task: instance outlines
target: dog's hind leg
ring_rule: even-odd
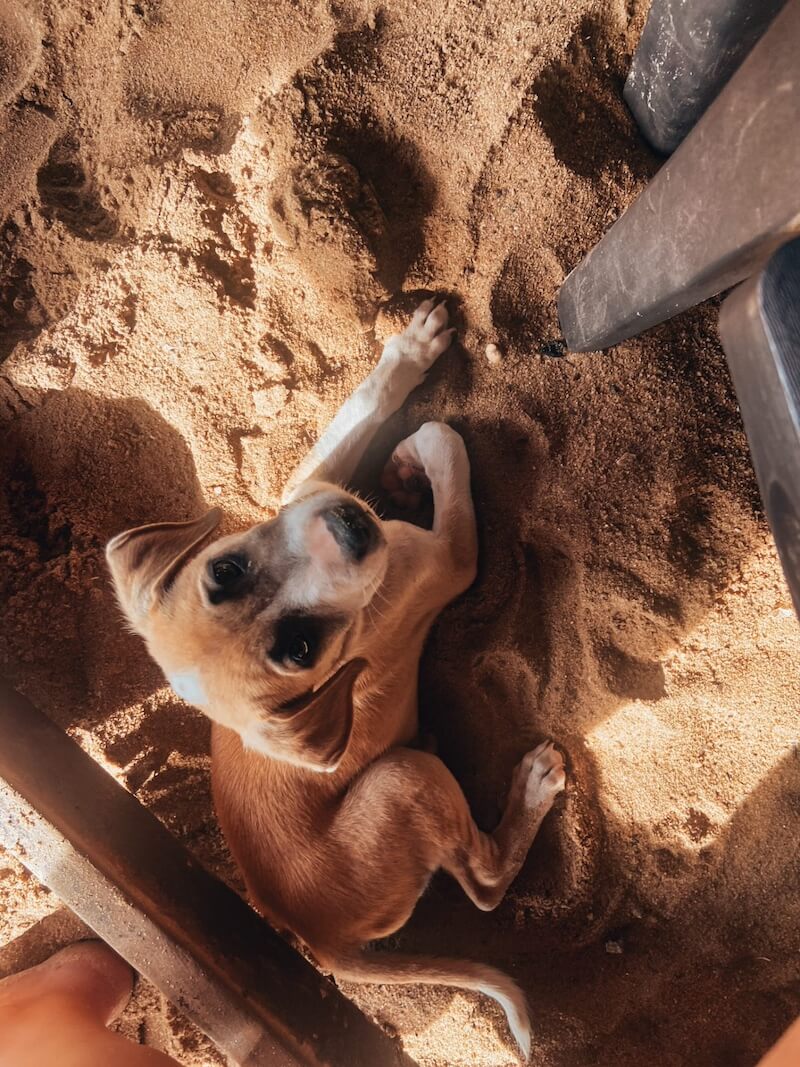
[[[526,754],[515,769],[504,814],[499,825],[491,835],[483,835],[479,847],[454,855],[444,866],[456,879],[473,902],[483,910],[492,910],[499,904],[522,865],[544,818],[551,808],[556,797],[565,787],[565,777],[563,757],[549,740]]]
[[[348,873],[344,882],[330,891],[329,904],[340,913],[334,926],[348,943],[364,943],[390,934],[404,924],[432,874],[441,867],[455,877],[470,898],[483,911],[496,907],[520,868],[541,823],[565,784],[564,759],[551,742],[545,742],[524,757],[514,772],[505,814],[495,832],[487,835],[476,827],[460,785],[440,759],[419,749],[395,748],[369,766],[348,790],[333,819],[325,849],[331,849],[325,860],[329,868]],[[341,891],[341,910],[337,902]]]
[[[426,374],[438,357],[449,347],[454,330],[448,328],[448,313],[443,303],[435,307],[434,300],[426,300],[417,309],[404,333],[388,338],[377,367],[345,402],[322,437],[290,477],[283,494],[283,503],[287,503],[304,483],[322,481],[343,484],[349,480],[373,436],[386,420],[400,408],[411,391],[423,382]]]
[[[339,806],[325,844],[327,867],[338,874],[328,880],[324,909],[311,899],[299,931],[320,960],[338,974],[358,981],[439,983],[473,989],[490,995],[504,1007],[517,1040],[527,1053],[529,1034],[524,997],[507,977],[488,967],[470,962],[362,952],[355,947],[391,934],[405,923],[432,875],[440,866],[454,876],[474,903],[484,911],[496,907],[519,870],[541,822],[565,783],[562,757],[549,741],[524,757],[514,774],[506,812],[494,834],[482,833],[475,824],[462,791],[445,765],[430,753],[397,747],[370,765],[353,784]]]

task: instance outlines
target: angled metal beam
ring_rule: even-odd
[[[740,286],[725,300],[720,315],[719,330],[736,391],[762,497],[796,611],[800,618],[800,237],[788,243],[772,256],[763,270]]]
[[[688,136],[638,198],[565,280],[558,299],[560,321],[568,348],[575,351],[597,350],[620,342],[741,281],[759,268],[774,251],[800,229],[800,0],[790,0]]]
[[[271,929],[238,895],[203,869],[154,816],[32,704],[0,680],[0,842],[124,958],[151,981],[237,1063],[249,1067],[413,1067],[398,1046]]]
[[[674,151],[718,94],[787,0],[710,0],[653,0],[624,88],[624,97],[643,135],[657,151],[668,154]]]

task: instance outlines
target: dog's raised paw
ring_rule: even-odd
[[[381,487],[388,492],[394,504],[404,510],[415,510],[419,508],[422,498],[422,494],[430,489],[430,483],[423,468],[401,457],[395,452],[385,466],[381,476]]]
[[[563,756],[549,739],[524,756],[516,770],[514,785],[524,787],[524,803],[526,808],[533,810],[545,804],[549,807],[557,795],[565,789],[566,779]]]
[[[403,332],[388,339],[385,346],[383,358],[394,366],[396,374],[402,379],[404,391],[408,391],[420,384],[433,364],[450,346],[456,328],[448,328],[449,316],[444,302],[436,304],[433,298],[422,302],[416,310],[409,324]]]
[[[381,478],[382,487],[390,493],[394,502],[402,508],[418,507],[423,493],[431,488],[432,480],[442,473],[441,461],[447,465],[447,457],[461,454],[466,462],[463,440],[458,433],[445,423],[429,422],[424,424],[413,434],[398,444],[383,471]]]
[[[407,328],[399,337],[400,347],[404,355],[425,366],[426,371],[449,346],[456,328],[448,328],[449,316],[445,303],[436,304],[433,298],[422,302],[416,310]]]
[[[422,493],[430,489],[430,482],[425,472],[423,464],[413,446],[413,438],[398,445],[384,468],[381,478],[381,486],[389,492],[394,503],[400,508],[414,510],[420,506]]]

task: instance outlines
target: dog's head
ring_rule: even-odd
[[[237,731],[247,747],[281,760],[320,771],[335,771],[344,753],[351,733],[353,688],[365,663],[356,655],[365,612],[386,573],[387,548],[380,522],[368,506],[337,487],[317,482],[309,486],[272,520],[205,545],[221,518],[216,509],[196,521],[150,525],[123,532],[108,544],[106,554],[121,608],[178,694],[219,722]]]

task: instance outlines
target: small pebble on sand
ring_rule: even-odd
[[[486,344],[485,355],[489,364],[495,366],[501,363],[503,359],[503,353],[497,345],[493,343]]]

